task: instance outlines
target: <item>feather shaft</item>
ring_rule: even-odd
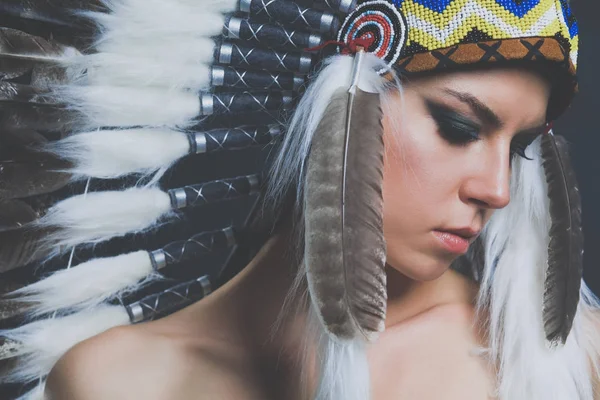
[[[382,199],[383,139],[379,95],[366,93],[358,89],[355,95],[349,94],[348,89],[340,89],[334,95],[315,133],[307,168],[305,200],[306,245],[305,258],[312,298],[328,331],[339,339],[346,340],[361,337],[371,341],[384,327],[386,300],[385,275],[385,245],[382,232]]]
[[[95,0],[86,1],[78,0],[62,0],[59,6],[53,0],[3,0],[0,4],[0,14],[6,14],[14,18],[18,18],[53,25],[57,27],[62,27],[75,28],[80,27],[86,22],[78,15],[83,10],[106,10],[101,1]]]
[[[71,47],[60,44],[56,42],[32,35],[10,28],[0,28],[0,58],[28,61],[43,62],[61,63],[72,57],[79,55],[79,51]],[[7,72],[3,68],[2,75]]]

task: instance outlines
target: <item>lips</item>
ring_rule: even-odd
[[[458,236],[469,241],[471,241],[476,238],[479,234],[480,230],[467,227],[468,228],[451,229],[447,229],[439,230],[439,232],[443,232]]]
[[[470,228],[462,228],[458,229],[438,230],[433,231],[434,236],[436,237],[442,247],[447,251],[451,253],[460,255],[466,253],[470,245],[478,235],[480,231]]]

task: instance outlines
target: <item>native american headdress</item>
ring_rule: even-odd
[[[42,398],[43,380],[60,356],[77,343],[113,327],[161,318],[210,294],[240,269],[265,239],[248,228],[262,192],[277,203],[293,189],[303,211],[304,261],[312,306],[324,333],[325,353],[317,399],[367,399],[369,386],[342,379],[365,369],[360,347],[383,329],[385,317],[385,245],[382,234],[382,96],[410,75],[509,63],[537,63],[553,67],[553,92],[548,114],[551,121],[567,107],[575,91],[578,28],[566,0],[180,0],[3,0],[0,6],[0,269],[3,283],[22,307],[4,308],[0,317],[4,342],[0,355],[7,367],[2,382],[31,389],[23,399]],[[515,162],[511,205],[496,213],[467,263],[482,286],[480,304],[490,310],[490,356],[499,366],[501,399],[591,399],[588,341],[582,316],[594,300],[581,283],[582,236],[579,196],[563,139],[550,134],[532,144],[533,162]],[[275,154],[268,186],[264,160]]]

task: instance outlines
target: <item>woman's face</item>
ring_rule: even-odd
[[[385,159],[383,189],[384,203],[384,232],[388,250],[387,264],[412,279],[421,281],[436,279],[447,270],[454,259],[464,253],[496,209],[504,208],[510,202],[509,185],[512,158],[526,154],[525,148],[540,134],[545,131],[546,110],[551,88],[542,77],[530,71],[513,69],[496,69],[486,71],[454,73],[420,79],[405,84],[403,94],[394,96],[385,107],[384,123]]]

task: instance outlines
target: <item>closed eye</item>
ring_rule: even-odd
[[[440,135],[450,144],[462,146],[480,139],[480,134],[482,127],[477,123],[448,107],[430,100],[426,100],[426,105],[431,115],[438,127]]]

